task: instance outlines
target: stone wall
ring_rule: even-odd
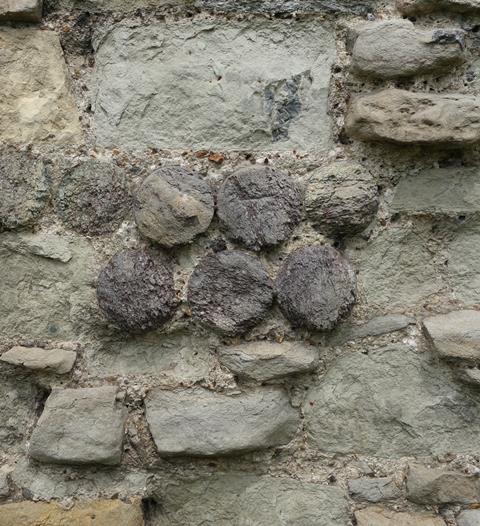
[[[0,14],[0,526],[207,526],[480,526],[480,168],[480,2],[472,0],[43,0],[4,0]]]

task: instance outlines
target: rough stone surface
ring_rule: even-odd
[[[355,289],[356,283],[354,271],[346,259],[337,251],[333,248],[328,246],[312,246],[299,249],[289,255],[277,276],[276,285],[279,305],[282,312],[293,325],[318,330],[325,330],[332,329],[339,320],[347,314],[355,300]]]
[[[233,335],[243,333],[257,324],[265,316],[273,301],[273,284],[267,272],[258,259],[244,252],[229,250],[207,255],[200,261],[190,278],[188,285],[188,300],[193,316],[203,324],[220,332]]]
[[[465,510],[460,513],[457,518],[457,526],[478,526],[480,523],[480,510],[476,509],[477,510]]]
[[[60,464],[92,464],[117,465],[121,462],[125,415],[121,396],[113,385],[95,388],[67,389],[54,389],[46,401],[44,410],[31,436],[29,453],[32,458],[42,462]]]
[[[291,374],[307,372],[313,370],[318,363],[319,355],[318,350],[312,346],[307,346],[297,342],[289,342],[277,343],[262,341],[258,341],[237,346],[224,348],[219,353],[219,359],[222,365],[228,368],[236,375],[261,382],[286,376]]]
[[[369,1],[355,0],[257,0],[195,0],[195,5],[199,7],[208,8],[221,12],[233,12],[237,11],[242,12],[267,13],[309,13],[332,14],[351,14],[366,15],[374,11],[375,4],[375,0]]]
[[[339,161],[313,171],[308,177],[305,208],[308,218],[319,231],[328,235],[350,235],[362,231],[374,218],[378,204],[377,197],[378,193],[377,186],[371,174],[360,164],[349,161]]]
[[[415,503],[436,505],[449,503],[468,504],[473,504],[480,502],[480,478],[455,472],[438,469],[432,469],[417,465],[411,465],[407,477],[407,498]]]
[[[33,233],[27,232],[20,232],[11,235],[5,234],[0,238],[0,243],[3,247],[7,248],[13,252],[27,256],[34,255],[44,258],[58,261],[64,263],[71,261],[73,257],[73,253],[70,247],[71,240],[70,238],[44,232]]]
[[[441,357],[451,359],[480,360],[480,311],[472,310],[463,310],[461,311],[454,311],[447,314],[434,316],[424,319],[423,324],[424,330],[434,349]]]
[[[12,526],[16,525],[27,526],[80,526],[144,526],[141,504],[140,499],[129,502],[125,502],[118,500],[101,500],[89,502],[77,502],[70,508],[64,508],[57,503],[33,502],[26,501],[0,505],[0,526]]]
[[[140,331],[156,329],[164,325],[173,314],[175,310],[176,303],[172,271],[165,257],[158,254],[154,256],[146,252],[138,250],[125,250],[116,254],[98,276],[97,291],[98,304],[109,320],[121,328],[128,331]]]
[[[71,371],[76,359],[76,352],[58,348],[54,349],[30,348],[15,346],[0,356],[0,361],[15,365],[22,366],[28,369],[51,371],[58,374],[65,374]]]
[[[69,90],[68,75],[58,35],[51,31],[44,31],[28,28],[6,28],[0,28],[0,91],[2,95],[0,102],[0,142],[11,143],[35,143],[68,144],[80,142],[82,137],[78,112]]]
[[[201,526],[207,524],[218,526],[282,526],[286,525],[305,526],[345,526],[348,521],[348,509],[344,492],[337,487],[321,485],[287,478],[278,478],[231,472],[227,474],[222,473],[195,480],[177,480],[166,483],[156,496],[162,504],[162,511],[157,520],[156,526]]]
[[[417,513],[411,512],[396,512],[378,507],[369,507],[355,512],[355,516],[358,526],[444,526],[446,524],[442,518],[431,513],[421,512]]]
[[[247,22],[222,20],[185,21],[134,28],[118,27],[97,40],[95,117],[98,140],[102,146],[120,146],[127,149],[164,148],[186,148],[213,150],[233,149],[326,151],[330,143],[330,121],[327,115],[327,100],[331,65],[335,56],[335,45],[331,33],[315,20],[300,22],[251,20]],[[175,110],[170,107],[171,100],[175,100]],[[178,90],[179,81],[183,89]]]
[[[166,390],[157,389],[150,392],[146,399],[146,417],[159,454],[169,456],[173,455],[208,456],[237,453],[287,444],[293,437],[299,423],[299,416],[297,410],[293,409],[285,392],[279,388],[264,387],[250,390],[248,392],[229,395],[216,393],[202,388]]]
[[[17,153],[12,150],[5,149],[0,154],[0,230],[9,230],[30,225],[39,217],[48,202],[49,194],[49,187],[43,162],[30,159],[27,154]]]
[[[208,229],[214,213],[214,201],[209,185],[197,174],[177,166],[160,168],[147,178],[136,192],[135,199],[135,220],[140,231],[144,236],[157,242],[161,245],[167,247],[189,243],[199,234],[204,232]]]
[[[464,34],[460,31],[443,29],[423,30],[416,29],[412,21],[399,19],[372,23],[365,26],[361,29],[355,42],[352,54],[352,66],[354,71],[363,75],[389,79],[427,73],[447,71],[464,60],[465,50]]]
[[[349,492],[354,499],[376,503],[378,502],[397,499],[401,496],[401,492],[395,483],[391,478],[385,477],[383,478],[362,478],[350,480],[348,483]]]
[[[10,493],[10,491],[8,479],[8,470],[4,468],[0,469],[0,498],[2,498],[7,497]]]
[[[466,369],[461,369],[457,370],[457,377],[462,381],[466,383],[471,385],[480,386],[480,369],[464,368]]]
[[[295,228],[299,223],[301,218],[303,197],[301,188],[292,178],[282,172],[276,171],[264,166],[252,166],[237,171],[227,178],[220,189],[217,198],[218,216],[223,223],[229,236],[243,244],[249,249],[256,250],[275,245],[289,238]]]
[[[324,452],[346,454],[369,454],[384,458],[436,454],[451,452],[458,453],[474,453],[479,447],[479,425],[475,416],[479,408],[478,401],[459,384],[452,380],[450,370],[440,364],[429,362],[429,357],[403,346],[392,346],[384,349],[370,350],[367,355],[357,351],[345,355],[332,364],[318,384],[309,391],[304,407],[306,428],[310,445]]]
[[[480,142],[480,99],[470,95],[418,93],[392,88],[370,94],[357,96],[350,104],[346,120],[346,131],[352,138],[364,141],[381,141],[409,145],[436,145],[456,147]]]
[[[42,14],[42,8],[43,0],[4,0],[0,6],[0,22],[6,21],[33,22],[40,22]]]
[[[410,16],[418,14],[425,14],[443,10],[461,13],[476,13],[480,11],[480,4],[479,0],[397,0],[396,3],[398,9],[402,14]]]
[[[59,187],[55,202],[56,212],[69,227],[82,234],[95,235],[110,233],[116,230],[128,212],[130,201],[125,174],[111,162],[88,160],[79,164],[67,172]]]

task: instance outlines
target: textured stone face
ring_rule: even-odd
[[[392,479],[387,477],[383,478],[363,478],[350,480],[348,483],[349,492],[354,499],[376,503],[383,501],[396,499],[401,496],[401,492]]]
[[[28,369],[35,370],[40,370],[51,371],[60,374],[65,374],[71,371],[76,359],[76,352],[60,349],[25,348],[25,347],[16,346],[11,349],[0,356],[0,361],[15,365],[22,366]]]
[[[373,220],[378,206],[378,193],[377,186],[371,174],[362,165],[349,161],[339,161],[318,169],[309,174],[306,195],[306,207],[307,217],[316,229],[328,235],[350,235],[361,231]]]
[[[58,37],[54,32],[25,28],[6,28],[0,28],[0,91],[2,95],[0,102],[0,141],[7,143],[37,143],[68,144],[80,142],[82,136],[77,108],[69,91],[66,66]]]
[[[402,14],[410,16],[418,14],[424,14],[443,10],[461,13],[475,13],[480,11],[480,0],[397,0],[396,4],[398,9]]]
[[[219,359],[222,365],[230,369],[234,374],[261,382],[293,374],[311,371],[317,365],[319,356],[316,348],[307,346],[296,342],[285,342],[280,344],[271,342],[259,341],[222,349],[219,353]]]
[[[334,42],[331,34],[315,21],[296,22],[270,21],[267,25],[260,20],[246,22],[198,20],[134,28],[120,27],[112,30],[104,39],[97,39],[95,116],[98,140],[102,146],[120,146],[127,149],[164,148],[186,148],[214,150],[230,149],[326,151],[330,143],[330,122],[327,113],[327,99],[331,65],[335,56]],[[171,106],[173,99],[176,103],[173,111]],[[177,89],[180,80],[183,89]]]
[[[0,6],[0,21],[38,22],[40,22],[42,14],[42,0],[3,0]]]
[[[40,215],[48,202],[49,194],[49,187],[43,162],[31,159],[25,154],[17,153],[12,150],[5,149],[0,154],[0,230],[8,230],[26,226],[32,224]]]
[[[347,326],[340,326],[338,330],[333,335],[330,341],[334,344],[341,344],[346,342],[369,337],[373,337],[398,331],[406,328],[410,325],[415,324],[415,318],[399,314],[392,314],[374,318],[364,324]]]
[[[386,89],[375,93],[356,97],[350,105],[346,120],[346,131],[352,138],[364,141],[382,141],[403,144],[458,146],[480,142],[480,99],[469,95],[416,93],[397,89]]]
[[[477,526],[480,522],[480,510],[464,510],[458,515],[457,520],[457,526]]]
[[[207,230],[214,214],[214,200],[209,186],[199,175],[176,166],[160,168],[148,177],[136,192],[135,199],[135,220],[140,231],[144,236],[157,242],[161,245],[167,247],[189,243],[199,234]]]
[[[389,79],[433,72],[442,72],[464,61],[464,34],[460,31],[442,29],[428,30],[418,30],[410,20],[389,20],[366,25],[360,31],[354,45],[352,56],[352,65],[355,72],[364,75]]]
[[[59,187],[56,199],[56,212],[69,227],[82,234],[95,235],[111,233],[118,227],[128,211],[130,203],[125,174],[112,163],[89,160],[78,165],[69,171],[64,177]]]
[[[373,11],[376,1],[350,0],[256,0],[195,0],[195,5],[199,7],[209,8],[218,11],[232,12],[233,11],[263,13],[325,13],[366,14]]]
[[[159,255],[154,256],[139,250],[125,250],[116,254],[98,276],[97,291],[98,304],[108,319],[124,330],[133,331],[143,331],[158,328],[165,324],[174,313],[176,304],[172,270],[167,260]]]
[[[120,465],[124,432],[125,413],[123,408],[122,399],[113,385],[95,388],[69,389],[54,389],[46,402],[44,410],[31,436],[29,453],[32,458],[42,462],[58,464],[91,464]]]
[[[264,387],[239,394],[229,395],[220,394],[200,388],[167,390],[156,389],[150,392],[146,400],[146,416],[151,432],[160,455],[209,456],[230,454],[272,447],[288,443],[293,437],[299,423],[298,412],[291,406],[287,394],[281,389]]]
[[[279,306],[282,312],[293,325],[318,330],[329,330],[348,312],[355,300],[355,274],[347,260],[334,248],[326,246],[313,246],[300,249],[289,255],[277,276],[276,285]]]
[[[396,512],[378,507],[370,507],[365,509],[355,512],[355,516],[358,526],[447,526],[441,517],[437,517],[431,513]]]
[[[273,284],[267,272],[258,259],[244,252],[231,250],[219,252],[205,256],[196,267],[188,283],[188,300],[193,316],[203,324],[221,332],[233,335],[245,332],[261,321],[273,302]]]
[[[294,180],[284,173],[275,171],[268,167],[258,166],[253,166],[239,170],[228,177],[221,187],[217,198],[218,216],[223,223],[229,236],[242,243],[248,248],[254,250],[259,250],[264,247],[272,246],[288,239],[300,221],[302,212],[302,190]]]
[[[424,455],[450,452],[459,453],[478,451],[480,426],[475,417],[479,406],[468,391],[451,379],[451,372],[440,365],[430,364],[429,358],[405,347],[393,347],[371,351],[366,355],[356,351],[341,358],[329,368],[317,386],[310,390],[304,406],[306,428],[311,446],[324,452],[369,454],[381,457],[394,457]]]

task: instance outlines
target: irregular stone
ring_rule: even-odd
[[[480,11],[480,4],[479,0],[396,0],[397,9],[404,15],[412,16],[418,14],[427,14],[436,11],[449,11],[461,13],[475,13]]]
[[[358,526],[447,526],[442,518],[427,512],[423,513],[409,512],[397,512],[374,506],[355,512],[355,516]]]
[[[348,483],[349,492],[354,499],[376,503],[378,502],[397,499],[401,497],[401,492],[392,479],[388,477],[382,478],[362,478],[349,480]]]
[[[122,399],[114,385],[95,388],[63,389],[54,389],[46,401],[44,410],[38,421],[30,440],[29,455],[36,460],[47,463],[64,464],[94,464],[115,465],[120,464],[124,434],[124,426],[126,414],[122,403]]]
[[[290,254],[279,271],[276,282],[278,304],[285,317],[294,325],[308,328],[314,330],[325,330],[332,329],[337,322],[348,313],[355,300],[355,291],[356,283],[354,271],[346,259],[334,248],[327,246],[312,246],[299,249]]]
[[[68,74],[58,36],[55,32],[26,28],[6,28],[0,28],[0,91],[2,95],[0,102],[0,142],[15,144],[35,143],[68,144],[75,144],[81,141],[82,137],[78,111],[69,89]]]
[[[56,211],[65,224],[81,234],[96,235],[104,234],[113,232],[117,229],[127,213],[131,204],[125,174],[112,163],[93,159],[81,163],[67,171],[59,187],[55,202]]]
[[[480,99],[473,96],[460,94],[446,94],[416,93],[392,88],[371,94],[358,96],[351,102],[346,119],[346,131],[352,138],[364,141],[382,141],[410,145],[437,145],[455,147],[478,143],[480,139]]]
[[[397,19],[372,23],[361,28],[353,48],[352,57],[352,67],[355,72],[363,75],[386,79],[390,79],[434,72],[450,72],[452,67],[459,64],[465,60],[465,40],[463,31],[442,29],[426,30],[418,30],[410,20]]]
[[[200,322],[211,328],[227,334],[234,335],[244,333],[262,320],[273,302],[274,292],[273,284],[267,272],[258,259],[246,253],[239,251],[229,250],[207,255],[198,264],[190,278],[188,285],[188,300],[193,316]]]
[[[330,70],[336,54],[333,34],[314,19],[301,21],[259,20],[209,20],[187,19],[173,23],[162,23],[134,28],[117,26],[104,37],[100,34],[96,39],[96,81],[95,117],[98,142],[103,146],[129,149],[162,148],[205,150],[293,150],[324,152],[330,148],[330,119],[327,113]],[[175,111],[171,111],[171,100],[175,100]],[[177,89],[181,78],[182,90]]]
[[[426,335],[436,352],[443,358],[455,358],[469,360],[480,360],[480,311],[472,310],[453,311],[447,314],[433,316],[423,320],[423,326]]]
[[[147,252],[129,249],[116,253],[99,275],[97,286],[97,297],[99,306],[108,319],[124,330],[131,331],[141,331],[150,330],[162,327],[175,313],[176,301],[172,271],[165,257],[158,254],[154,257]]]
[[[456,371],[458,378],[462,381],[468,384],[476,385],[476,386],[480,385],[480,369],[475,369],[467,368],[465,369],[461,369]]]
[[[49,187],[43,162],[33,160],[25,154],[8,150],[2,150],[0,154],[0,194],[2,198],[0,202],[0,230],[10,230],[30,225],[40,216],[48,202],[49,196]]]
[[[135,194],[135,220],[140,231],[144,236],[157,242],[161,245],[169,248],[173,246],[189,243],[199,234],[207,230],[213,217],[214,211],[214,200],[209,186],[199,175],[177,166],[163,167],[147,177]]]
[[[73,255],[70,246],[71,239],[54,234],[42,232],[35,233],[23,232],[17,234],[5,235],[0,239],[0,243],[5,247],[14,252],[25,255],[35,255],[45,258],[59,261],[63,263],[67,263],[72,259]]]
[[[362,165],[349,161],[339,161],[313,171],[309,176],[306,197],[306,209],[307,217],[319,231],[328,235],[350,235],[362,231],[374,218],[378,205],[378,193],[377,186],[372,176]]]
[[[309,347],[298,342],[288,342],[278,343],[263,341],[259,341],[222,349],[219,353],[220,363],[231,370],[236,375],[261,382],[283,377],[292,374],[307,372],[313,370],[318,363],[319,356],[317,348]]]
[[[373,455],[381,458],[440,454],[448,452],[458,454],[477,452],[480,442],[480,424],[475,416],[480,408],[479,402],[466,390],[451,378],[450,367],[431,361],[428,355],[403,346],[392,346],[384,349],[370,350],[367,355],[360,352],[350,352],[332,364],[316,386],[310,389],[303,408],[305,415],[305,426],[310,446],[326,453]]]
[[[201,526],[207,524],[218,526],[241,526],[245,525],[266,526],[282,526],[286,525],[305,526],[345,526],[348,522],[348,507],[344,492],[338,487],[326,486],[293,479],[229,472],[191,480],[176,480],[163,482],[162,487],[155,492],[155,499],[162,503],[161,511],[154,517],[158,526]]]
[[[266,13],[313,13],[351,14],[366,15],[373,12],[376,4],[375,0],[370,1],[366,0],[343,0],[341,1],[333,0],[258,0],[254,1],[248,0],[195,0],[195,5],[204,9],[211,9],[221,12],[233,12],[238,11],[243,12]]]
[[[227,178],[219,190],[217,201],[218,215],[230,237],[236,241],[244,244],[249,249],[256,250],[275,245],[289,238],[295,228],[299,223],[301,218],[303,199],[302,191],[298,184],[288,175],[265,166],[253,166],[236,171]]]
[[[92,13],[101,12],[119,12],[123,13],[134,12],[141,8],[153,8],[173,6],[191,6],[194,0],[135,0],[134,4],[129,0],[50,0],[49,4],[51,9],[64,10],[68,11],[75,10],[87,11]]]
[[[148,394],[145,402],[147,422],[160,455],[212,456],[237,453],[283,445],[292,439],[299,423],[299,414],[290,404],[287,394],[282,389],[265,387],[246,392],[229,395],[221,394],[201,388],[167,390],[155,389]]]
[[[344,327],[340,327],[339,329],[330,341],[333,344],[340,345],[346,342],[364,338],[378,336],[405,329],[410,325],[415,324],[415,319],[411,317],[399,314],[392,314],[379,317],[370,320],[364,324]]]
[[[76,359],[76,352],[65,350],[58,348],[54,349],[30,348],[16,346],[3,353],[0,357],[0,361],[15,365],[22,366],[28,369],[52,371],[58,374],[65,374],[71,371]]]
[[[477,477],[440,469],[432,469],[417,465],[410,465],[407,477],[407,498],[412,501],[423,505],[455,503],[462,504],[471,504],[480,502],[480,478]]]
[[[4,0],[0,6],[0,22],[6,21],[25,22],[40,22],[42,15],[42,0]]]
[[[65,526],[83,526],[87,525],[92,526],[144,526],[141,503],[140,499],[129,502],[125,502],[118,500],[102,500],[76,503],[73,507],[67,509],[56,503],[37,502],[25,501],[0,505],[0,526],[12,526],[16,525],[29,526]]]
[[[458,526],[478,526],[480,523],[480,510],[476,509],[470,510],[465,510],[460,513],[457,517],[456,521]]]

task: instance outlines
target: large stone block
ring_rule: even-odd
[[[287,444],[293,437],[299,423],[299,413],[291,406],[287,394],[280,388],[258,388],[249,392],[226,395],[200,388],[176,389],[172,391],[157,389],[150,392],[146,400],[146,415],[149,426],[160,455],[182,455],[207,456],[237,453]]]
[[[69,89],[68,74],[58,36],[55,32],[26,28],[0,28],[0,91],[3,95],[0,99],[0,142],[11,143],[50,143],[57,144],[78,143],[82,137],[78,111]]]
[[[480,139],[480,99],[472,95],[418,93],[392,88],[354,98],[349,108],[346,120],[346,131],[354,139],[372,142],[388,142],[409,145],[441,145],[445,147],[455,147],[478,143]]]
[[[41,21],[43,0],[3,0],[0,6],[0,22],[6,21],[25,22],[37,22]]]
[[[425,14],[437,11],[450,11],[460,13],[475,13],[480,11],[480,4],[479,0],[397,0],[396,3],[398,9],[403,15],[412,16],[419,14]]]
[[[128,149],[162,148],[286,150],[292,149],[324,152],[330,145],[330,120],[327,114],[327,100],[331,66],[335,56],[334,36],[317,21],[259,21],[184,21],[133,28],[117,27],[102,37],[96,38],[96,76],[95,117],[98,142],[104,146],[118,146]]]
[[[449,452],[474,454],[480,447],[480,424],[475,416],[480,408],[479,402],[451,378],[450,371],[441,365],[429,362],[429,356],[402,346],[371,351],[367,354],[352,352],[338,359],[328,370],[317,386],[310,390],[304,406],[306,429],[311,446],[323,452],[347,454],[353,453],[374,455],[380,457],[395,457],[436,454]]]

